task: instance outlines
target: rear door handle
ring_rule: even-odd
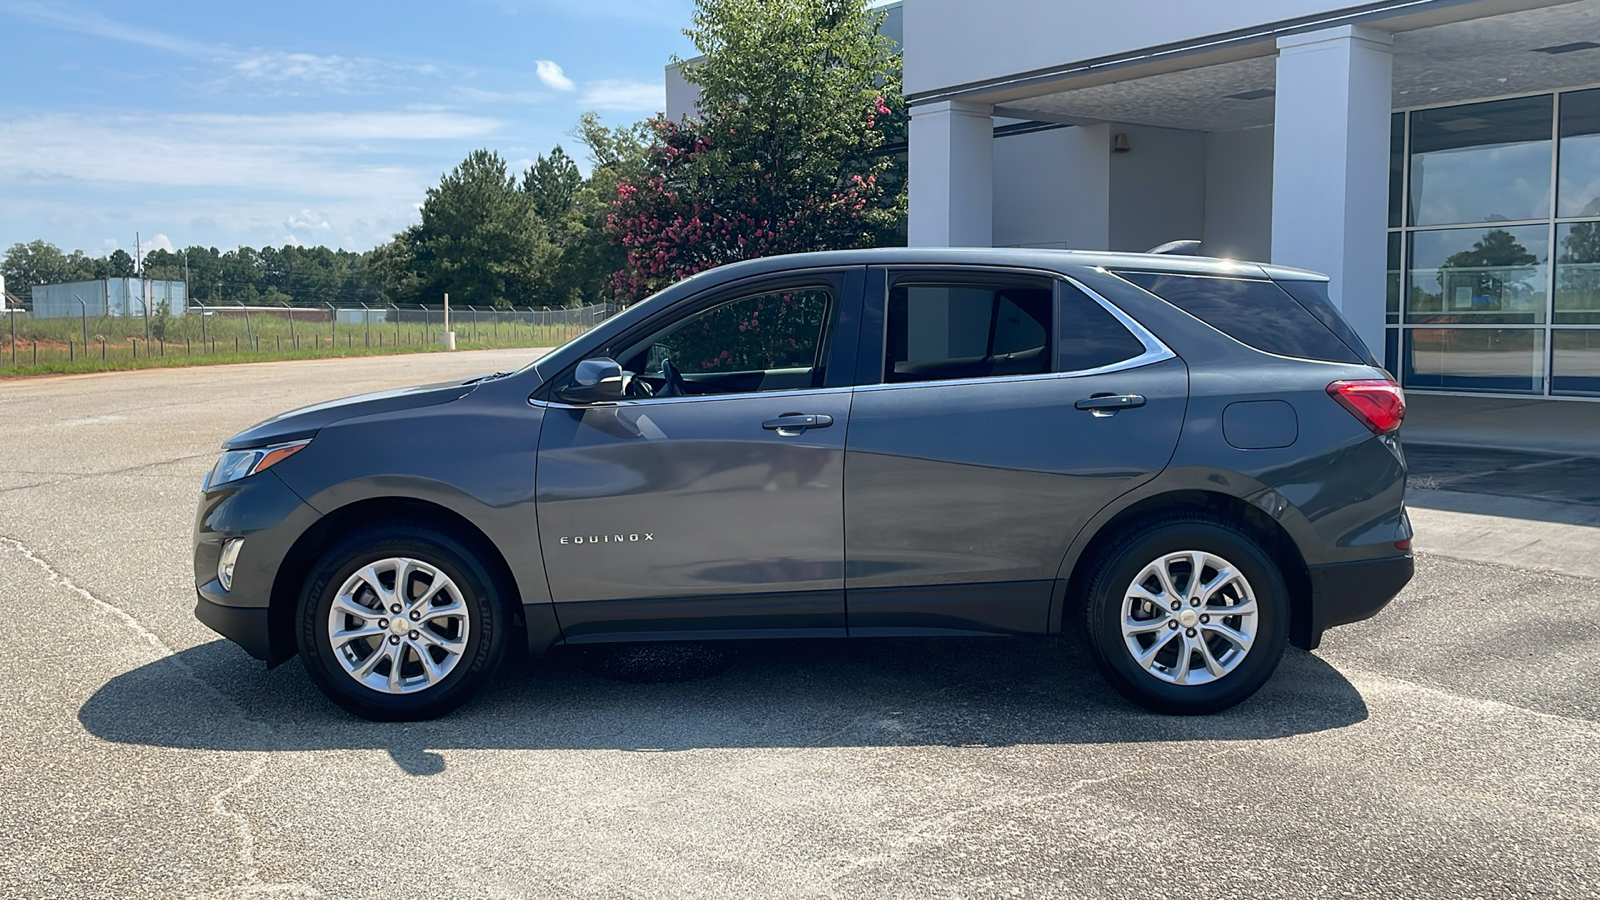
[[[1120,410],[1145,406],[1146,400],[1142,395],[1132,394],[1098,394],[1078,401],[1074,404],[1076,409],[1088,411],[1097,416],[1109,416]]]
[[[798,434],[808,429],[830,427],[833,423],[833,418],[829,415],[785,414],[779,417],[762,422],[762,429],[777,431],[781,434]]]

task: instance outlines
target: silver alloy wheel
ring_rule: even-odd
[[[1144,566],[1127,589],[1121,607],[1121,629],[1126,648],[1141,669],[1166,682],[1186,686],[1213,683],[1238,667],[1250,650],[1257,636],[1259,615],[1255,594],[1242,572],[1230,562],[1206,551],[1186,550],[1166,554]]]
[[[347,579],[333,599],[326,634],[336,660],[351,678],[371,689],[386,694],[408,694],[427,689],[448,676],[462,659],[470,634],[471,620],[460,590],[444,572],[429,563],[409,558],[387,558],[365,565]]]

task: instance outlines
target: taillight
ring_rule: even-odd
[[[1340,380],[1329,384],[1326,389],[1329,395],[1371,430],[1375,434],[1385,434],[1399,429],[1405,414],[1405,399],[1401,387],[1392,380],[1375,380]]]

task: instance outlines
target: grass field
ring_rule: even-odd
[[[0,316],[0,378],[280,360],[329,358],[438,351],[441,321],[374,322],[369,325],[320,321],[295,321],[271,314],[246,317],[192,315],[183,317],[152,318],[148,330],[142,317],[123,317],[17,320],[14,340],[10,322]],[[523,316],[482,314],[476,317],[456,315],[452,323],[459,349],[506,349],[556,346],[587,330],[590,324],[573,321],[542,324]]]

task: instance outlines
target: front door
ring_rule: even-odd
[[[761,285],[689,302],[686,314],[621,348],[616,358],[633,377],[635,399],[585,406],[550,403],[538,449],[537,498],[540,540],[559,619],[568,642],[709,635],[844,634],[843,457],[851,403],[850,374],[831,364],[833,357],[853,363],[854,334],[840,334],[841,309],[859,300],[860,269],[815,274],[781,285]]]

